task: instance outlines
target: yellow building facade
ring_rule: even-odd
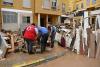
[[[75,9],[77,10],[81,10],[85,7],[84,6],[83,0],[76,0],[75,3],[76,3],[75,7],[76,5]]]
[[[75,3],[75,8],[76,12],[83,12],[84,15],[84,11],[88,11],[88,12],[98,9],[96,8],[100,8],[100,0],[76,0]]]
[[[0,30],[2,25],[1,14],[1,0],[0,1]]]
[[[88,10],[86,9],[91,8],[95,7],[93,8],[100,7],[100,0],[76,0],[76,8],[78,8],[78,10],[83,10],[81,9]]]
[[[75,10],[76,0],[68,0],[68,3],[66,4],[70,4],[68,6],[68,11],[71,12]]]
[[[96,6],[99,7],[100,7],[100,0],[97,0],[97,2]]]
[[[61,22],[61,15],[65,15],[68,11],[69,13],[69,0],[34,0],[34,5],[35,5],[34,9],[35,7],[34,16],[34,22],[39,24],[36,25],[41,26],[48,26],[48,24],[57,24]]]
[[[66,14],[66,12],[69,12],[70,11],[69,4],[70,1],[69,0],[61,0],[62,8],[61,11],[62,11],[62,14]],[[64,7],[65,7],[65,8]],[[63,8],[64,8],[64,9]]]
[[[67,11],[73,12],[71,11],[78,10],[76,11],[81,10],[79,11],[84,10],[88,10],[86,9],[94,7],[97,8],[95,7],[100,7],[100,0],[67,0],[68,2],[68,8],[69,10]]]
[[[95,7],[96,3],[96,0],[84,0],[83,3],[84,3],[84,7],[85,9]]]
[[[48,23],[53,24],[60,22],[60,18],[59,17],[61,14],[61,9],[60,11],[62,4],[61,6],[61,1],[63,0],[34,0],[34,7],[35,5],[34,9],[35,7],[34,14],[34,22],[39,24],[36,25],[41,26],[47,26],[47,24],[50,24]]]
[[[12,29],[17,30],[22,27],[23,29],[24,27],[25,26],[30,23],[34,23],[33,22],[37,24],[39,26],[47,26],[49,24],[56,24],[61,22],[61,20],[60,16],[64,14],[66,14],[66,12],[70,12],[68,11],[73,9],[70,9],[69,5],[72,5],[68,3],[71,1],[67,0],[0,0],[1,1],[1,5],[2,21],[2,28],[7,29]]]

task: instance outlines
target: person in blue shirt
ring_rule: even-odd
[[[41,54],[42,53],[45,51],[47,43],[48,37],[48,29],[45,27],[39,27],[39,31],[40,39],[41,50]]]

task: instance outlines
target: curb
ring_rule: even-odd
[[[43,63],[46,63],[53,60],[65,55],[66,53],[66,51],[65,51],[52,55],[50,55],[41,59],[30,62],[24,63],[19,65],[15,65],[12,67],[33,67],[39,65]]]

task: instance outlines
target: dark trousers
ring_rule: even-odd
[[[55,35],[56,34],[52,34],[51,37],[51,48],[53,48],[54,47]]]
[[[28,53],[31,54],[32,53],[32,49],[34,48],[32,48],[33,44],[33,41],[28,39],[25,39],[25,40],[27,44]]]
[[[38,45],[40,45],[40,38],[42,37],[39,36],[37,37]]]
[[[0,48],[2,43],[1,35],[0,36]]]
[[[45,51],[47,43],[48,37],[48,32],[47,34],[41,35],[41,42],[40,40],[41,44],[41,53],[43,53]]]

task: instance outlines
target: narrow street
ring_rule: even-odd
[[[55,55],[53,54],[59,53],[65,51],[65,49],[57,45],[55,45],[55,49],[54,47],[51,51],[46,51],[45,53],[41,54],[34,54],[30,55],[27,53],[20,52],[16,53],[8,54],[6,59],[2,61],[0,61],[0,67],[19,67],[24,64],[27,65],[28,63],[32,64],[31,63],[36,61],[37,60],[50,56]]]
[[[51,61],[47,63],[42,64],[36,67],[100,67],[100,59],[91,59],[86,56],[80,55],[78,55],[72,52],[69,51],[66,53],[67,54],[55,60]]]

